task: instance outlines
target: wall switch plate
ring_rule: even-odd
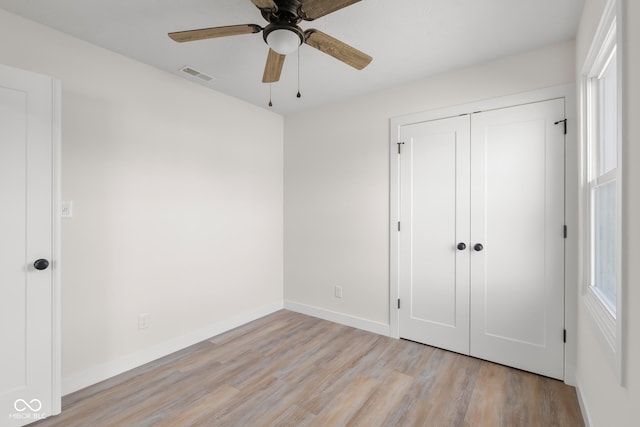
[[[150,315],[147,313],[141,313],[140,315],[139,313],[138,324],[138,329],[142,330],[143,329],[149,328],[150,324]]]
[[[342,298],[342,287],[340,286],[335,286],[335,297],[338,298]]]
[[[71,201],[62,201],[61,206],[61,217],[64,218],[71,218],[73,215],[73,202]]]

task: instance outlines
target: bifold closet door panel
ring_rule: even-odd
[[[399,262],[400,268],[400,337],[467,354],[469,353],[469,250],[457,250],[458,243],[469,244],[469,162],[470,148],[469,117],[465,116],[412,124],[401,128],[401,139],[404,143],[400,160],[400,216],[401,222]]]
[[[471,250],[471,296],[470,345],[471,355],[503,364],[557,378],[563,378],[564,280],[564,128],[553,123],[565,117],[563,98],[475,114],[471,118],[471,246],[482,244],[482,250]]]

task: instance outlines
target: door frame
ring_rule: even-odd
[[[398,226],[400,219],[400,158],[397,153],[401,127],[410,124],[441,119],[542,101],[561,98],[565,99],[565,116],[567,120],[567,133],[565,139],[565,222],[569,231],[565,243],[565,305],[564,309],[565,327],[567,331],[567,341],[565,345],[564,382],[570,385],[575,385],[575,373],[577,325],[578,267],[578,246],[579,242],[578,213],[579,177],[578,161],[579,157],[576,94],[575,84],[568,84],[484,100],[460,105],[390,118],[389,152],[390,160],[390,207],[389,220],[390,264],[389,313],[390,337],[399,338],[399,315],[398,306],[400,274],[399,267],[400,245]]]
[[[61,221],[62,205],[62,173],[61,169],[62,121],[62,86],[60,80],[52,78],[52,206],[52,228],[53,232],[52,241],[52,335],[52,415],[61,414],[62,386],[62,225]]]

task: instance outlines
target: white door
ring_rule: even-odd
[[[457,250],[457,244],[469,245],[469,117],[455,117],[403,126],[400,131],[403,143],[400,164],[401,184],[400,283],[400,298],[402,306],[400,312],[400,331],[403,338],[427,343],[461,353],[469,354],[469,250]]]
[[[564,100],[558,99],[471,115],[472,132],[471,151],[471,245],[483,244],[483,251],[471,250],[471,355],[555,378],[563,378],[564,342],[564,137],[563,126],[555,126],[555,122],[565,117]]]
[[[0,299],[2,306],[0,313],[0,424],[4,426],[21,426],[51,414],[55,409],[53,405],[53,386],[52,345],[53,341],[52,290],[53,271],[52,264],[53,242],[53,180],[53,79],[0,65],[0,197],[2,205],[0,213]]]
[[[556,378],[563,378],[564,348],[564,131],[555,122],[564,118],[564,100],[558,99],[451,118],[400,126],[400,137],[403,142],[400,164],[399,294],[400,298],[399,329],[401,337]]]

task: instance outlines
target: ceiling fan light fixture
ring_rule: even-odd
[[[287,27],[281,27],[273,30],[268,33],[265,38],[267,45],[276,52],[282,55],[286,55],[296,51],[303,41],[303,36],[293,28]]]
[[[263,41],[270,47],[261,82],[270,84],[279,81],[286,56],[296,51],[304,43],[358,70],[365,68],[374,58],[316,29],[308,29],[304,31],[298,24],[302,21],[311,21],[349,6],[362,0],[250,0],[258,8],[262,16],[268,23],[265,27],[255,24],[233,25],[172,32],[167,35],[176,42],[186,42],[262,32]],[[193,76],[198,70],[192,70],[186,73]],[[299,75],[299,55],[297,55]],[[298,90],[297,98],[301,96]]]

